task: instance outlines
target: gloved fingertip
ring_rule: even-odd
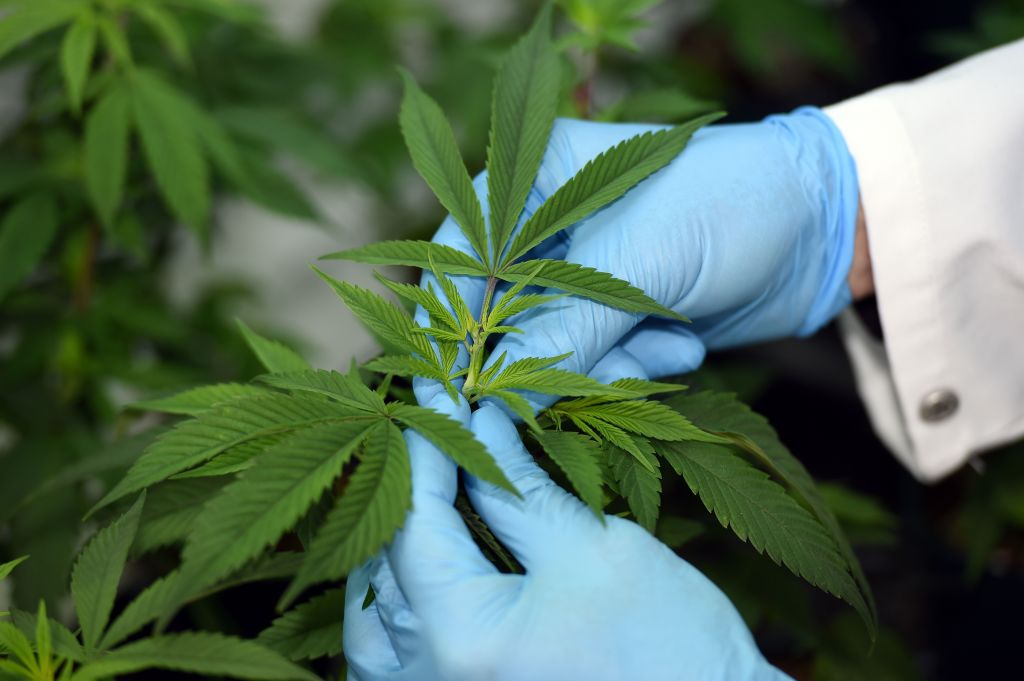
[[[493,446],[503,447],[513,443],[522,446],[515,424],[507,414],[498,406],[491,404],[485,404],[472,414],[470,428],[476,437],[489,448]]]
[[[621,347],[617,346],[611,350],[595,364],[589,375],[593,379],[606,384],[625,378],[633,378],[648,379],[648,374],[644,366],[638,359]]]

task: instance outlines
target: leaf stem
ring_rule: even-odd
[[[477,324],[471,335],[471,343],[469,349],[470,356],[467,377],[462,390],[464,396],[469,399],[471,392],[475,387],[485,359],[485,342],[488,335],[488,318],[490,309],[497,283],[497,278],[492,275],[487,278],[486,287]]]

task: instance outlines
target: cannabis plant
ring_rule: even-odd
[[[425,288],[379,277],[395,295],[421,310],[415,320],[406,309],[369,290],[316,271],[381,342],[384,354],[346,373],[312,369],[297,353],[242,326],[243,334],[268,372],[251,382],[211,385],[135,406],[188,417],[149,446],[124,477],[97,503],[95,511],[130,498],[137,499],[121,524],[139,522],[136,551],[181,544],[181,566],[141,592],[99,640],[116,643],[154,621],[159,631],[183,604],[261,570],[279,569],[284,555],[290,581],[278,604],[282,610],[320,583],[335,584],[282,616],[260,639],[294,660],[332,653],[339,643],[332,626],[341,616],[341,593],[336,583],[388,543],[411,505],[410,461],[402,431],[411,428],[443,450],[470,475],[516,492],[484,448],[458,421],[414,403],[401,381],[419,376],[442,384],[452,400],[497,400],[522,419],[524,438],[598,516],[619,506],[650,530],[658,523],[663,476],[677,473],[723,526],[805,580],[853,606],[873,633],[876,619],[870,591],[848,543],[805,469],[784,447],[766,421],[728,394],[686,391],[683,385],[626,378],[607,385],[558,367],[561,357],[530,357],[508,363],[487,353],[497,335],[516,332],[516,315],[562,295],[582,296],[633,313],[684,320],[624,280],[571,262],[530,258],[534,247],[621,196],[681,153],[694,132],[721,114],[707,115],[678,127],[636,136],[598,155],[519,226],[526,197],[534,181],[554,121],[560,83],[560,61],[550,38],[550,12],[544,9],[529,33],[508,52],[496,75],[487,161],[489,210],[486,218],[441,108],[405,73],[400,122],[414,165],[462,230],[473,252],[424,241],[386,241],[326,256],[371,264],[415,267],[431,274]],[[537,414],[522,392],[550,394],[559,400]],[[504,553],[476,517],[467,520],[497,557]],[[484,291],[480,308],[473,309],[462,292],[473,282]],[[304,549],[301,553],[275,553],[293,535]]]

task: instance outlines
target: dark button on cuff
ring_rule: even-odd
[[[925,395],[920,404],[919,412],[922,419],[927,422],[939,422],[949,418],[957,411],[959,404],[959,397],[950,389],[937,389]]]

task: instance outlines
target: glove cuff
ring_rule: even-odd
[[[822,280],[818,292],[796,334],[801,337],[811,335],[834,318],[853,301],[847,281],[849,271],[852,264],[859,202],[859,184],[854,160],[839,129],[821,109],[814,107],[801,107],[790,114],[790,118],[803,118],[802,124],[817,131],[818,152],[821,168],[821,226],[824,231],[824,250],[826,261]]]

